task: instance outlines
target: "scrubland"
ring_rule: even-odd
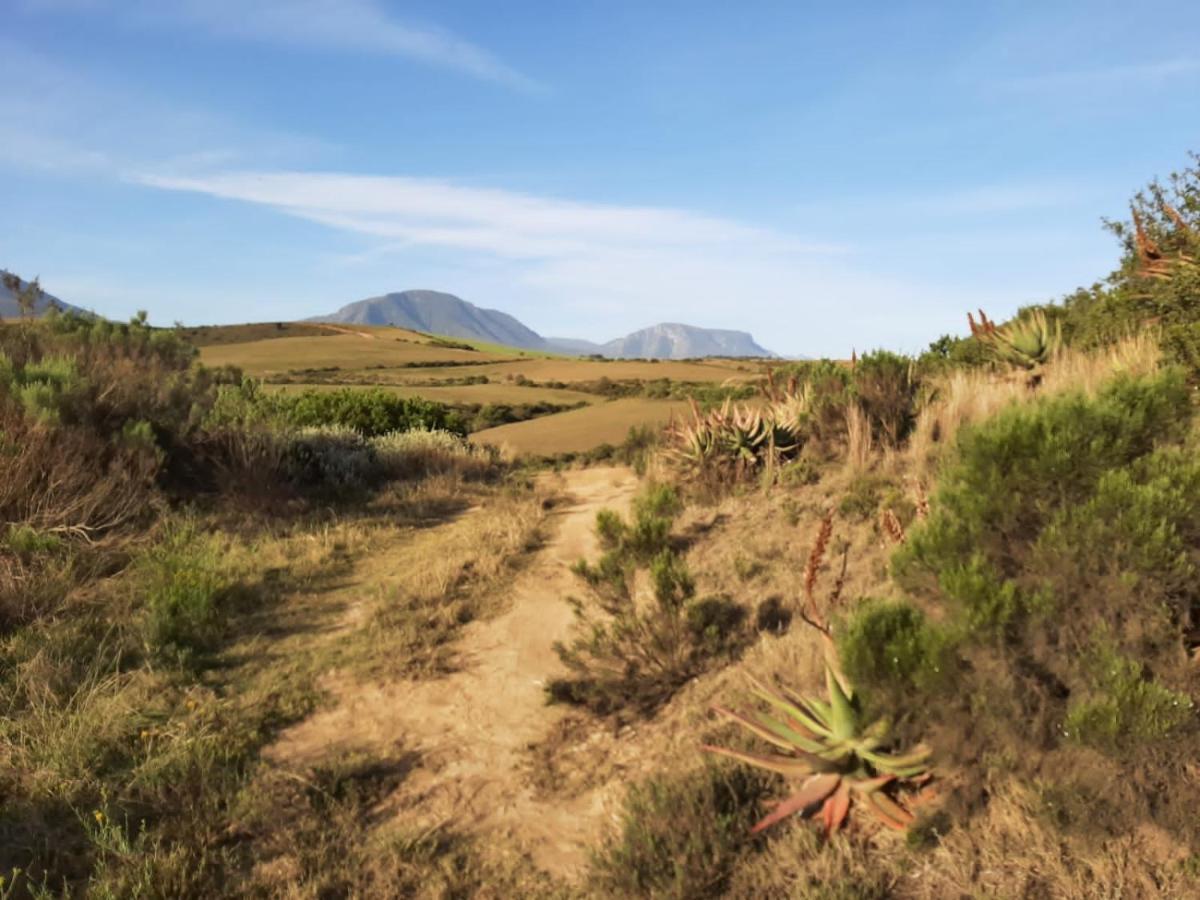
[[[1193,170],[1137,196],[1120,266],[1106,283],[997,325],[981,314],[968,338],[941,338],[916,359],[878,350],[848,362],[795,363],[747,373],[714,362],[719,390],[655,399],[638,394],[500,429],[651,401],[682,409],[665,429],[636,429],[604,451],[554,458],[550,436],[516,456],[472,440],[455,409],[370,386],[277,392],[231,368],[202,367],[182,334],[66,316],[0,326],[0,896],[523,897],[1191,897],[1200,892],[1200,488],[1195,407],[1200,188]],[[265,337],[251,328],[238,348],[362,336]]]

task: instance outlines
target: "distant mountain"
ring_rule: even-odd
[[[604,349],[606,345],[583,339],[551,337],[545,339],[548,348],[553,352],[571,355],[585,356],[590,355],[604,355]]]
[[[612,358],[649,358],[674,359],[710,356],[738,356],[769,357],[775,355],[758,345],[747,332],[709,329],[675,323],[660,324],[603,344],[575,338],[544,338],[511,316],[498,310],[480,308],[451,294],[428,290],[409,290],[370,298],[347,305],[331,315],[312,318],[307,321],[342,324],[389,325],[468,340],[485,341],[519,348],[585,356],[594,354]]]
[[[451,337],[490,342],[526,349],[547,350],[546,340],[513,317],[500,311],[480,308],[451,294],[428,290],[409,290],[370,298],[347,305],[331,315],[313,318],[308,321],[344,324],[389,325]]]
[[[708,329],[677,323],[664,323],[637,331],[625,337],[604,344],[599,352],[608,357],[676,359],[716,356],[735,357],[770,357],[775,355],[757,344],[749,333],[735,330]]]
[[[18,318],[21,312],[14,292],[7,287],[5,276],[11,275],[5,270],[0,270],[0,319]],[[53,296],[43,293],[35,308],[35,315],[42,315],[49,309],[52,304],[64,311],[72,310],[83,314],[84,311]],[[21,280],[21,290],[28,286],[28,282]]]

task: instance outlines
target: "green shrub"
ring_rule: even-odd
[[[897,447],[909,432],[915,419],[914,405],[918,385],[913,375],[913,362],[909,358],[884,350],[878,350],[860,357],[853,372],[853,390],[870,422],[875,439],[891,447]]]
[[[199,533],[193,525],[186,524],[171,530],[160,543],[146,552],[135,562],[136,582],[142,594],[144,640],[151,653],[163,659],[181,663],[194,662],[197,656],[211,649],[223,626],[221,603],[230,586],[221,564],[221,553],[214,540]]]
[[[659,776],[631,789],[624,805],[619,836],[608,841],[593,857],[587,884],[605,896],[692,899],[724,897],[735,868],[760,843],[748,834],[758,815],[758,808],[768,791],[769,781],[745,766],[731,769],[709,767],[681,776]]]
[[[422,399],[400,397],[381,388],[368,389],[346,388],[327,392],[309,391],[277,396],[275,403],[281,417],[287,424],[297,427],[339,427],[351,429],[366,437],[378,436],[393,432],[417,429],[450,431],[465,436],[466,428],[445,405]]]
[[[9,527],[6,537],[6,543],[9,549],[18,555],[26,557],[53,553],[61,549],[63,545],[63,539],[56,534],[41,532],[27,525],[14,525]]]
[[[854,607],[836,629],[836,641],[842,666],[850,681],[870,695],[890,700],[917,692],[929,692],[942,688],[953,673],[955,662],[951,638],[927,620],[920,610],[906,603],[866,599]]]
[[[996,753],[1027,776],[1047,753],[1073,751],[1065,743],[1082,743],[1114,754],[1153,744],[1146,784],[1171,778],[1181,760],[1195,754],[1193,698],[1178,689],[1195,682],[1186,653],[1200,608],[1200,466],[1188,441],[1192,411],[1185,381],[1177,370],[1137,379],[1119,377],[1090,398],[1079,395],[1053,396],[1014,406],[960,434],[956,454],[945,467],[929,518],[910,529],[907,543],[895,552],[892,568],[898,581],[936,621],[936,628],[913,613],[869,605],[849,618],[838,637],[848,672],[890,697],[919,696],[921,701],[908,704],[909,727],[927,733],[939,726],[961,737],[948,750],[964,760]],[[1182,837],[1182,818],[1145,796],[1141,807],[1161,826]],[[940,649],[954,651],[953,675],[932,688],[926,678]],[[1075,818],[1082,828],[1090,815]]]
[[[838,510],[841,515],[853,521],[865,521],[873,517],[878,510],[887,481],[873,474],[863,474],[854,478],[850,483],[838,506]]]
[[[943,579],[950,575],[975,591],[979,577],[1001,579],[1021,568],[1039,534],[1059,510],[1088,500],[1106,472],[1127,466],[1151,452],[1157,443],[1183,437],[1191,415],[1187,386],[1176,371],[1148,378],[1116,380],[1092,399],[1070,394],[1010,407],[981,425],[960,432],[955,463],[944,474],[934,502],[934,512],[923,528],[916,530],[893,560],[894,572],[910,583],[924,572]],[[960,592],[947,590],[950,599]]]
[[[1110,642],[1098,641],[1093,645],[1084,664],[1090,681],[1087,698],[1072,702],[1063,725],[1065,735],[1075,741],[1107,750],[1128,749],[1138,744],[1166,738],[1194,719],[1194,704],[1188,696],[1172,690],[1147,677],[1139,663],[1120,654]]]
[[[731,658],[748,640],[745,609],[727,598],[710,597],[695,601],[696,585],[686,566],[671,545],[671,526],[683,506],[677,492],[668,485],[652,485],[634,500],[632,523],[607,509],[597,514],[596,531],[604,552],[596,563],[579,562],[574,569],[589,590],[584,599],[569,599],[577,617],[577,632],[569,643],[557,643],[554,648],[570,674],[547,685],[550,699],[582,705],[602,715],[649,715],[673,695],[678,688],[717,661]],[[652,587],[653,603],[641,602],[635,597],[641,574]]]

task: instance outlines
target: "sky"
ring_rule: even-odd
[[[877,347],[915,352],[942,333],[964,333],[966,310],[983,307],[994,319],[1093,283],[1114,268],[1119,249],[1101,220],[1126,216],[1128,197],[1149,180],[1183,167],[1200,144],[1200,3],[1176,2],[817,2],[750,0],[542,0],[0,0],[0,186],[0,263],[67,301],[122,319],[144,308],[159,325],[291,320],[325,313],[365,297],[413,288],[442,290],[512,314],[543,335],[604,341],[664,320],[751,331],[760,344],[784,355],[840,356]]]

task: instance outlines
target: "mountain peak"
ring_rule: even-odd
[[[485,341],[524,349],[541,350],[577,355],[595,354],[615,358],[652,358],[671,359],[711,356],[769,357],[775,355],[758,345],[749,333],[731,330],[709,329],[673,322],[659,324],[603,344],[574,338],[545,338],[510,315],[499,310],[482,308],[449,293],[426,289],[412,289],[389,293],[348,304],[333,314],[314,318],[308,321],[366,325],[390,325],[467,340]]]

